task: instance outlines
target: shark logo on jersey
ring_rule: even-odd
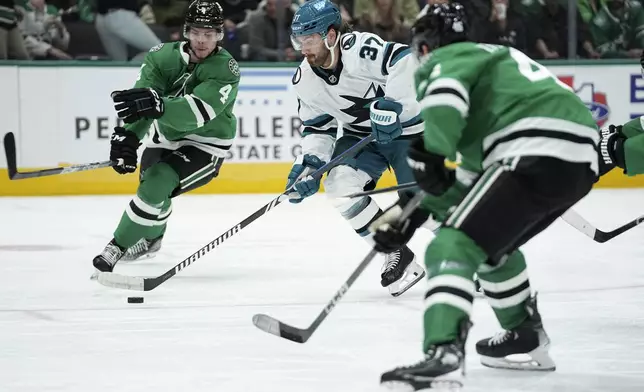
[[[377,98],[384,97],[385,93],[382,86],[377,86],[373,83],[372,83],[363,98],[346,95],[341,95],[339,96],[353,103],[350,107],[340,110],[356,119],[351,122],[351,124],[359,124],[370,119],[370,105],[373,100]]]

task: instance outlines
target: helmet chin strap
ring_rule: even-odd
[[[332,69],[336,66],[335,50],[341,38],[339,34],[336,34],[336,39],[333,45],[329,46],[328,38],[328,34],[324,39],[324,42],[325,46],[329,51],[330,49],[331,57],[331,62],[329,66],[330,67],[326,67],[322,66],[322,68],[327,69]]]

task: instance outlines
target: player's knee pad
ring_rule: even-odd
[[[171,166],[165,163],[157,163],[148,168],[143,174],[141,182],[137,191],[137,195],[143,200],[151,204],[161,204],[168,198],[179,184],[179,176]]]
[[[447,268],[450,269],[472,269],[472,273],[476,271],[488,258],[487,254],[466,234],[460,230],[449,227],[445,227],[440,229],[435,237],[426,249],[425,261],[428,271],[434,271],[430,275],[440,274],[440,270]]]
[[[333,169],[329,174],[324,184],[327,195],[334,206],[351,225],[354,230],[361,236],[369,236],[368,225],[382,212],[376,202],[370,197],[365,197],[350,199],[343,199],[340,197],[353,193],[363,191],[366,185],[372,181],[372,178],[366,173],[348,166],[340,166]]]
[[[325,191],[327,195],[335,205],[343,201],[337,199],[349,194],[363,191],[366,185],[374,180],[365,172],[346,165],[342,165],[334,168],[329,172],[324,182]]]

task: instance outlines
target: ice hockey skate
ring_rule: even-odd
[[[415,260],[415,254],[406,245],[404,247],[394,252],[385,255],[385,261],[382,268],[381,279],[381,285],[388,288],[391,295],[395,297],[399,296],[405,292],[425,276],[425,271]]]
[[[114,267],[118,261],[122,258],[126,251],[127,250],[116,244],[115,240],[113,238],[107,245],[103,251],[93,259],[93,264],[95,268],[99,271],[104,272],[112,272]]]
[[[134,245],[127,249],[127,250],[123,256],[120,260],[122,262],[130,262],[150,258],[154,258],[161,248],[163,236],[150,240],[143,238]]]
[[[481,363],[485,366],[496,368],[524,370],[553,371],[557,368],[548,353],[550,341],[543,327],[541,319],[536,307],[536,296],[532,296],[526,303],[529,316],[521,325],[513,329],[501,332],[492,337],[481,340],[476,344],[476,351],[481,357]]]
[[[410,392],[431,390],[439,392],[458,392],[462,388],[465,374],[465,351],[464,346],[471,323],[465,321],[461,323],[459,337],[455,341],[431,346],[422,361],[410,366],[398,367],[381,375],[381,386],[388,391]]]

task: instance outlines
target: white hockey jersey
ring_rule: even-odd
[[[298,68],[292,80],[293,85],[297,93],[299,105],[298,109],[303,129],[302,152],[316,155],[327,162],[330,157],[340,121],[344,135],[351,134],[365,137],[371,133],[370,114],[370,105],[373,100],[380,97],[388,97],[402,104],[403,110],[399,117],[403,128],[403,137],[422,133],[424,128],[414,86],[414,72],[417,66],[407,45],[385,41],[372,33],[353,32],[342,35],[339,43],[341,55],[334,71],[311,67],[305,59]]]

